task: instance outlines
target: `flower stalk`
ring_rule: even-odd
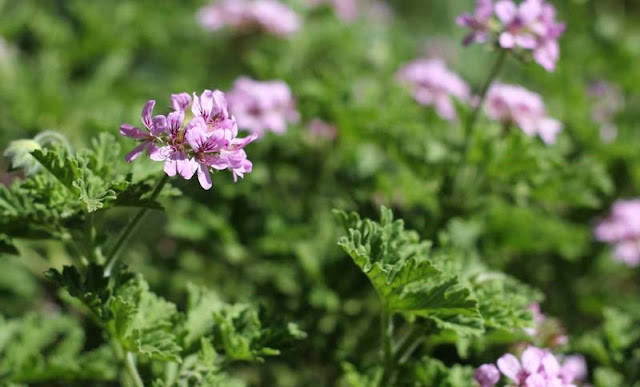
[[[118,261],[120,252],[145,215],[149,209],[143,206],[138,212],[129,222],[118,238],[116,242],[107,257],[107,263],[105,267],[104,274],[105,277],[109,277]],[[169,176],[163,175],[162,179],[157,184],[149,199],[154,200],[158,197],[164,187],[169,180]]]

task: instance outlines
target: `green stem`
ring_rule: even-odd
[[[136,387],[144,387],[144,384],[138,372],[135,362],[135,358],[132,352],[126,352],[126,367],[129,374],[133,382]]]
[[[393,326],[393,317],[386,307],[384,307],[381,316],[381,330],[383,341],[383,361],[384,367],[383,374],[380,380],[379,386],[381,387],[389,385],[389,382],[392,377],[395,370],[395,364],[393,360],[392,344]]]
[[[414,325],[402,340],[397,346],[394,351],[393,360],[394,358],[394,363],[400,365],[404,364],[422,342],[422,336],[424,333],[422,329]]]
[[[118,260],[120,252],[129,238],[145,215],[149,209],[143,206],[138,212],[129,222],[120,235],[117,241],[107,257],[107,264],[104,273],[105,277],[109,277]],[[168,181],[170,176],[164,175],[157,185],[149,198],[151,200],[155,200],[158,196]]]
[[[468,117],[465,125],[463,150],[462,154],[465,161],[467,159],[471,141],[471,137],[479,116],[479,113],[485,102],[488,90],[500,71],[505,61],[508,50],[501,50],[480,92],[479,97],[480,98],[477,105]]]

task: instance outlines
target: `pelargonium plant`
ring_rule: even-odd
[[[256,31],[262,31],[278,37],[287,37],[296,32],[300,28],[301,22],[300,17],[286,5],[276,0],[224,0],[204,7],[198,12],[198,20],[205,29],[212,31],[217,31],[226,27],[236,32],[245,33]]]
[[[552,144],[556,142],[557,135],[562,129],[562,124],[558,121],[547,116],[545,106],[540,96],[520,86],[495,83],[491,86],[488,92],[487,98],[486,111],[489,117],[494,120],[499,121],[506,125],[515,125],[520,128],[523,132],[529,136],[538,135],[546,144]]]
[[[513,51],[527,51],[532,53],[535,61],[549,72],[554,70],[559,57],[559,49],[558,38],[563,34],[566,24],[555,21],[556,13],[554,6],[544,0],[525,0],[518,4],[511,0],[501,0],[494,3],[492,0],[477,0],[475,13],[466,13],[459,16],[457,20],[458,25],[471,29],[470,33],[464,38],[464,44],[467,45],[473,42],[483,43],[494,38],[501,49]]]
[[[630,266],[636,266],[640,265],[640,199],[631,199],[627,200],[619,200],[613,204],[610,215],[599,222],[596,226],[594,230],[595,237],[600,241],[609,243],[614,245],[613,256],[616,260],[625,263]]]
[[[139,145],[126,155],[126,160],[131,163],[145,151],[151,160],[164,162],[164,172],[171,177],[179,175],[188,180],[197,174],[201,187],[208,190],[212,185],[210,170],[231,170],[235,180],[252,171],[252,164],[243,148],[256,138],[255,133],[243,138],[238,138],[238,129],[235,118],[228,113],[226,97],[220,90],[206,90],[199,96],[193,92],[193,103],[187,93],[176,94],[172,95],[172,105],[175,110],[166,115],[152,115],[156,100],[149,100],[142,109],[142,116],[143,129],[127,124],[121,124],[120,133],[139,142]],[[191,104],[192,118],[186,122],[187,107]]]
[[[440,117],[446,120],[453,121],[457,119],[457,115],[455,105],[453,101],[454,98],[462,102],[467,102],[470,97],[470,89],[463,79],[447,68],[446,64],[441,59],[419,59],[406,64],[397,72],[396,76],[399,81],[407,85],[412,91],[414,99],[423,106],[433,106]]]
[[[263,136],[267,131],[281,134],[286,131],[288,123],[295,123],[299,121],[300,116],[295,106],[295,100],[290,89],[286,83],[278,80],[266,81],[257,81],[247,77],[240,77],[234,83],[233,87],[227,94],[229,110],[237,119],[238,127],[242,130],[247,130],[258,136]]]

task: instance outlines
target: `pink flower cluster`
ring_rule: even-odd
[[[490,118],[508,124],[515,124],[529,136],[539,135],[545,143],[550,144],[555,143],[557,135],[563,128],[560,122],[547,116],[544,104],[540,96],[519,86],[496,83],[492,85],[488,92],[486,110]]]
[[[516,387],[571,387],[576,386],[576,382],[582,381],[586,377],[587,371],[585,360],[580,356],[575,355],[562,359],[562,364],[550,351],[534,347],[529,347],[523,352],[520,360],[511,354],[506,354],[497,360],[497,366],[490,364],[485,364],[476,369],[474,376],[477,383],[482,387],[493,387],[498,383],[501,377],[501,373],[513,382]]]
[[[301,23],[299,16],[287,6],[275,0],[223,0],[219,2],[203,7],[198,14],[198,18],[202,26],[207,30],[216,31],[226,27],[236,31],[246,33],[258,30],[280,37],[286,37],[297,31],[300,27]]]
[[[631,266],[636,266],[640,265],[640,199],[634,199],[630,200],[620,200],[614,203],[611,213],[608,217],[600,221],[595,228],[594,232],[597,239],[601,241],[614,244],[614,249],[613,254],[614,258]]]
[[[219,170],[229,169],[233,174],[235,181],[253,169],[243,148],[255,139],[257,135],[251,135],[245,138],[237,138],[238,130],[235,118],[229,114],[225,95],[220,91],[205,90],[200,96],[193,92],[193,101],[188,93],[173,94],[171,98],[173,109],[167,116],[161,115],[151,116],[156,102],[149,99],[142,111],[143,129],[127,124],[120,125],[120,133],[139,142],[139,145],[126,155],[126,160],[130,162],[137,159],[145,150],[152,160],[164,162],[164,171],[169,176],[179,175],[186,179],[190,179],[197,173],[199,182],[204,189],[210,189],[212,185],[210,174],[210,169]],[[189,104],[193,117],[183,126]]]
[[[600,125],[600,137],[605,142],[611,142],[617,137],[618,131],[615,121],[615,115],[625,107],[625,98],[621,91],[616,85],[601,80],[590,83],[587,90],[588,94],[593,100],[593,107],[591,116],[594,122]]]
[[[232,90],[227,93],[229,104],[229,110],[237,119],[239,128],[247,130],[261,137],[265,132],[270,131],[280,134],[286,131],[287,123],[294,123],[298,121],[300,116],[295,107],[295,101],[290,89],[284,81],[256,81],[246,77],[241,77],[235,81]]]
[[[464,43],[478,42],[482,43],[487,41],[492,32],[495,32],[500,47],[507,49],[520,49],[532,51],[535,61],[548,71],[553,71],[559,56],[558,38],[565,32],[565,24],[557,22],[555,8],[544,0],[525,0],[518,4],[511,0],[499,0],[494,5],[492,0],[478,0],[474,14],[461,14],[457,19],[457,24],[471,29],[470,34],[465,37]]]
[[[470,96],[470,91],[468,85],[456,74],[448,69],[443,61],[439,59],[418,59],[407,64],[400,69],[397,73],[397,79],[406,84],[412,89],[414,98],[419,103],[425,106],[434,106],[438,115],[446,120],[453,121],[457,119],[456,109],[452,99],[455,98],[461,101],[467,101]]]

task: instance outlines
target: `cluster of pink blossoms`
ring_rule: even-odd
[[[553,144],[556,140],[557,134],[562,130],[562,126],[560,122],[547,116],[545,107],[541,97],[537,94],[527,90],[520,86],[503,84],[495,84],[488,90],[486,109],[488,116],[492,119],[500,121],[507,124],[515,124],[529,136],[539,135],[544,142],[548,144]]]
[[[294,33],[300,28],[301,22],[299,16],[287,6],[275,0],[224,0],[204,7],[198,12],[198,19],[203,27],[208,30],[217,31],[226,27],[237,32],[248,33],[257,30],[280,37],[286,37]]]
[[[453,102],[452,97],[462,101],[467,101],[470,97],[470,90],[467,84],[456,74],[448,69],[443,61],[439,59],[418,59],[407,64],[400,69],[397,73],[397,79],[402,82],[407,84],[412,89],[414,98],[417,102],[425,106],[434,106],[438,115],[446,120],[453,121],[457,119],[457,115],[455,106]]]
[[[295,100],[287,84],[282,81],[256,81],[246,77],[241,77],[235,81],[232,90],[227,93],[227,97],[229,104],[229,110],[236,118],[240,129],[248,130],[261,137],[265,132],[270,131],[280,134],[286,131],[287,123],[294,123],[298,121],[300,116],[295,107]]]
[[[529,347],[523,352],[520,360],[511,354],[506,354],[497,360],[497,367],[493,364],[485,364],[476,369],[474,376],[477,383],[482,387],[493,387],[501,380],[501,373],[513,382],[515,387],[575,387],[577,382],[584,380],[587,374],[586,361],[580,356],[575,355],[562,359],[562,364],[550,351],[534,347]]]
[[[564,23],[557,22],[555,8],[544,0],[525,0],[518,4],[511,0],[500,0],[494,4],[492,0],[477,0],[475,12],[460,15],[457,19],[457,24],[472,29],[471,33],[464,39],[465,45],[474,42],[485,43],[494,32],[499,44],[503,49],[520,49],[532,51],[535,61],[548,71],[554,70],[559,56],[558,38],[562,35],[566,27]]]
[[[614,244],[614,249],[613,254],[614,258],[631,266],[636,266],[640,265],[640,199],[634,199],[630,200],[620,200],[614,203],[610,216],[600,221],[594,230],[595,236],[598,240]]]
[[[600,125],[600,137],[605,142],[612,142],[617,137],[618,131],[615,121],[615,117],[618,112],[624,108],[625,104],[624,96],[621,91],[616,85],[601,80],[589,84],[587,91],[594,103],[591,116],[594,122]]]
[[[121,125],[120,133],[141,143],[125,156],[129,163],[136,159],[145,151],[153,161],[164,161],[164,171],[169,176],[179,175],[186,179],[190,179],[197,173],[199,182],[204,189],[210,189],[212,185],[209,169],[220,170],[229,169],[233,174],[235,181],[253,169],[243,148],[257,137],[253,134],[245,138],[237,138],[238,130],[235,118],[229,114],[225,95],[220,91],[205,90],[200,96],[193,92],[193,101],[188,93],[173,94],[171,98],[173,110],[167,116],[161,115],[151,116],[156,102],[149,99],[142,111],[142,122],[145,128],[141,129],[128,124]],[[183,125],[189,104],[193,116],[187,124]]]

